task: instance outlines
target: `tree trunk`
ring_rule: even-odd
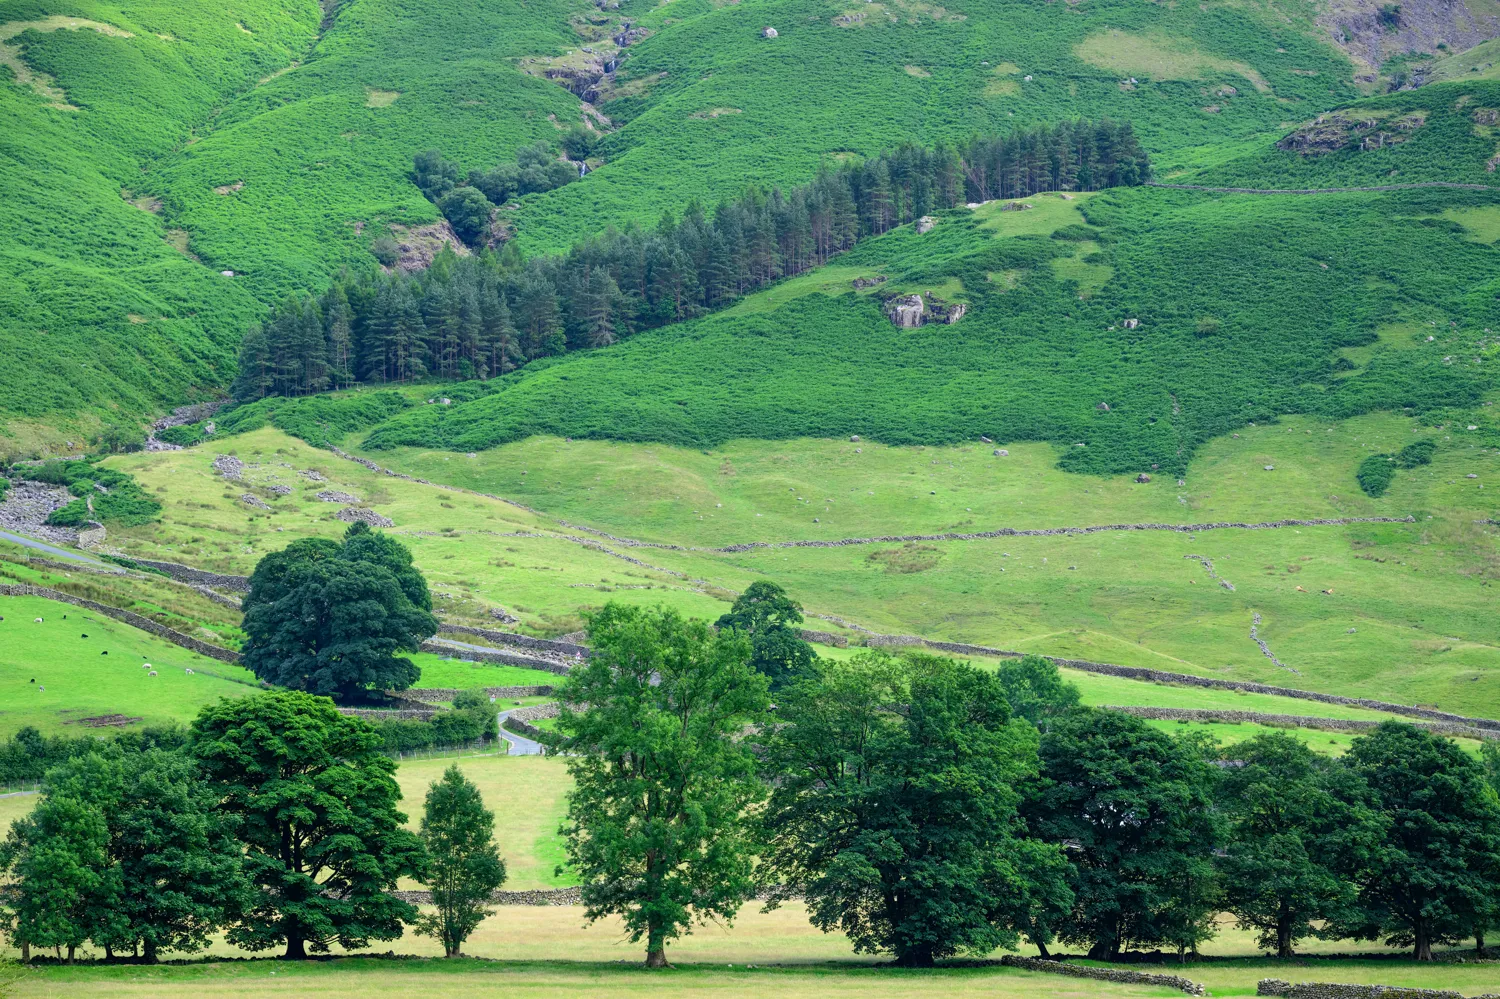
[[[1114,956],[1113,941],[1106,939],[1098,939],[1093,942],[1087,955],[1090,960],[1103,961],[1110,961]]]
[[[1045,960],[1050,960],[1050,956],[1046,944],[1040,940],[1032,941],[1038,950],[1038,958]]]
[[[147,964],[154,964],[158,962],[157,951],[157,946],[154,940],[147,939],[144,943],[142,961]]]
[[[1485,937],[1485,933],[1483,929],[1476,929],[1475,934],[1475,950],[1477,955],[1482,958],[1486,955]]]
[[[23,941],[21,945],[22,962],[30,964],[31,959],[30,945],[29,942]]]
[[[933,951],[928,947],[899,952],[895,964],[902,967],[915,968],[930,968],[934,966],[935,962]]]
[[[1425,922],[1418,922],[1414,928],[1414,959],[1418,961],[1432,961],[1431,941],[1428,932],[1428,928]]]
[[[669,966],[665,954],[665,928],[658,917],[649,917],[647,931],[648,946],[645,964],[647,968],[664,968]]]
[[[71,965],[74,961],[76,945],[70,943],[67,948],[67,954],[66,963]]]
[[[1277,933],[1277,957],[1281,959],[1289,959],[1293,957],[1293,943],[1290,920],[1284,913],[1278,922]]]
[[[289,936],[287,939],[287,948],[282,958],[289,960],[301,960],[306,959],[305,941],[299,937]]]

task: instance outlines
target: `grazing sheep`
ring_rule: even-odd
[[[194,670],[190,668],[185,668],[186,675],[194,675]]]
[[[157,671],[153,670],[148,673],[148,677],[153,677],[157,676]]]
[[[149,662],[141,664],[143,669],[152,669],[151,664]]]
[[[43,623],[43,619],[42,617],[38,617],[34,619],[34,623]]]

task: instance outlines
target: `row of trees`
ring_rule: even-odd
[[[164,954],[198,952],[220,931],[230,943],[255,951],[281,946],[287,958],[400,937],[406,923],[439,940],[451,957],[485,913],[488,898],[506,876],[493,840],[494,817],[456,766],[429,788],[419,834],[405,829],[392,760],[380,753],[380,738],[367,723],[341,715],[328,700],[297,692],[276,692],[223,700],[202,710],[179,750],[116,743],[70,759],[49,771],[36,809],[13,825],[0,853],[8,884],[0,899],[0,923],[28,961],[34,948],[56,948],[71,960],[77,948],[92,943],[110,957],[129,955],[151,963]],[[419,916],[415,907],[388,893],[404,875],[430,885],[435,909]]]
[[[928,654],[867,652],[845,662],[820,661],[787,676],[771,708],[768,677],[749,666],[754,640],[737,627],[716,630],[669,612],[607,606],[589,620],[593,654],[560,692],[565,702],[557,742],[576,781],[564,833],[590,919],[619,914],[653,966],[666,963],[665,944],[700,919],[730,920],[758,888],[773,887],[777,898],[802,897],[815,926],[848,935],[857,951],[892,953],[907,966],[1030,940],[1043,953],[1060,942],[1107,961],[1131,950],[1167,949],[1183,956],[1214,934],[1214,915],[1229,910],[1283,958],[1305,937],[1384,939],[1426,961],[1437,943],[1482,942],[1500,915],[1500,805],[1484,766],[1449,741],[1393,721],[1364,736],[1340,760],[1322,757],[1288,734],[1267,734],[1224,750],[1201,736],[1174,737],[1131,715],[1079,707],[1077,693],[1046,660],[1030,656],[991,672]]]
[[[1475,761],[1449,741],[1411,726],[1388,721],[1334,760],[1279,732],[1222,750],[1203,736],[1172,736],[1129,714],[1085,708],[1049,661],[1028,656],[991,671],[924,653],[865,652],[845,662],[810,659],[764,639],[795,623],[796,605],[764,583],[715,628],[668,611],[609,604],[588,618],[592,656],[567,677],[555,743],[575,780],[563,829],[568,867],[580,878],[588,919],[618,915],[653,965],[665,965],[667,943],[704,919],[730,920],[758,890],[805,901],[813,925],[846,934],[858,952],[890,953],[907,966],[1029,941],[1041,950],[1072,944],[1105,961],[1142,948],[1191,952],[1213,933],[1214,914],[1229,910],[1283,958],[1305,937],[1385,939],[1429,960],[1436,945],[1483,939],[1500,916],[1500,805],[1491,778],[1500,753]],[[200,949],[215,932],[252,951],[283,947],[286,957],[397,938],[412,923],[457,955],[505,873],[478,792],[454,769],[429,791],[421,835],[406,831],[393,770],[373,727],[304,692],[282,691],[223,700],[201,711],[180,748],[126,743],[71,758],[49,772],[38,809],[16,823],[0,851],[0,921],[20,948],[83,946],[145,958]],[[431,885],[436,907],[425,915],[389,892],[407,875]]]
[[[867,160],[824,167],[810,182],[787,191],[753,189],[708,211],[693,201],[678,220],[666,215],[654,229],[612,229],[563,253],[525,260],[513,244],[466,258],[445,254],[421,274],[343,271],[320,296],[291,296],[245,334],[233,394],[240,401],[310,393],[353,384],[403,382],[433,374],[447,379],[496,377],[539,357],[610,345],[625,336],[713,311],[768,283],[815,268],[859,241],[937,211],[994,198],[1142,183],[1151,175],[1148,159],[1128,123],[1077,121],[999,137],[976,137],[959,147],[906,145]],[[430,196],[453,208],[468,232],[488,231],[490,205],[482,173],[460,182],[458,167],[432,152],[418,156],[414,175]]]

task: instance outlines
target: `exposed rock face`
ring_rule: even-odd
[[[1122,326],[1126,329],[1136,329],[1139,325],[1139,319],[1131,318],[1123,321]]]
[[[1145,473],[1141,473],[1136,476],[1134,482],[1142,484],[1149,483],[1151,480],[1151,476]]]
[[[762,29],[762,37],[769,39],[773,39],[778,37],[778,31],[773,27],[767,26]]]
[[[907,295],[888,300],[885,305],[886,315],[894,325],[903,328],[917,328],[925,323],[925,306],[923,298],[919,295]]]
[[[1008,212],[1029,210],[1033,207],[1031,204],[1017,201],[1004,203],[999,210]]]
[[[336,519],[349,523],[362,522],[372,527],[388,527],[393,526],[393,521],[367,508],[357,507],[347,507],[342,509],[335,514]]]
[[[445,219],[432,224],[413,228],[393,224],[389,227],[398,246],[396,268],[406,273],[411,273],[428,268],[446,244],[459,256],[469,256],[469,251]]]
[[[934,228],[938,220],[931,216],[923,216],[917,222],[915,226],[915,231],[919,234],[924,234]]]
[[[1347,149],[1368,150],[1402,143],[1426,123],[1426,112],[1418,111],[1399,116],[1390,111],[1372,110],[1358,114],[1348,111],[1337,111],[1322,115],[1298,128],[1277,143],[1277,149],[1306,156],[1316,156]]]
[[[45,521],[52,512],[72,501],[73,497],[67,488],[24,480],[13,480],[0,505],[0,528],[22,532],[55,543],[72,543],[78,533],[72,529],[46,526]]]
[[[1440,54],[1437,45],[1445,43],[1449,52],[1461,52],[1491,38],[1500,37],[1500,20],[1488,9],[1459,0],[1403,0],[1394,12],[1390,0],[1328,0],[1317,22],[1329,32],[1332,42],[1347,53],[1360,69],[1355,78],[1362,82],[1375,81],[1379,69],[1391,56],[1408,53]]]
[[[855,290],[861,290],[865,288],[873,287],[883,283],[887,280],[886,275],[877,275],[871,278],[864,278],[862,277],[853,279],[852,285]]]
[[[948,303],[928,293],[924,295],[912,295],[900,296],[887,300],[885,304],[885,313],[892,323],[902,328],[914,328],[931,323],[940,324],[952,324],[957,322],[966,314],[967,305],[963,303]]]

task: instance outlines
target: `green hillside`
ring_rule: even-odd
[[[320,15],[314,0],[245,0],[227,5],[190,1],[178,3],[68,4],[62,17],[53,7],[31,2],[0,3],[0,168],[5,184],[0,211],[0,418],[25,439],[34,433],[56,440],[55,416],[85,412],[98,419],[140,415],[214,389],[231,371],[240,329],[259,308],[249,290],[193,260],[187,240],[150,196],[144,170],[188,142],[221,104],[302,53],[313,37]]]
[[[786,282],[717,315],[633,337],[619,346],[530,365],[477,400],[398,415],[368,438],[372,449],[407,446],[476,451],[538,433],[710,447],[736,438],[863,437],[891,444],[940,444],[987,436],[1000,442],[1047,441],[1063,448],[1063,468],[1101,473],[1148,471],[1182,474],[1196,447],[1209,438],[1288,411],[1339,417],[1388,407],[1421,413],[1476,404],[1493,379],[1483,360],[1496,350],[1489,328],[1500,327],[1491,218],[1500,212],[1500,193],[1440,189],[1310,196],[1217,195],[1135,187],[1066,201],[1053,194],[1028,199],[1029,211],[957,210],[921,236],[910,226],[866,242],[825,269]],[[881,301],[897,293],[930,290],[970,306],[959,324],[899,329],[881,314]],[[887,283],[857,292],[850,282],[883,275]]]
[[[367,246],[383,234],[435,248],[439,238],[417,232],[439,217],[408,178],[413,153],[435,146],[466,169],[485,169],[584,120],[578,97],[546,76],[574,74],[581,92],[602,60],[621,58],[618,72],[592,85],[603,138],[590,176],[550,193],[530,195],[500,215],[526,251],[561,248],[580,237],[739,193],[745,185],[805,182],[821,162],[914,141],[924,143],[1084,116],[1129,119],[1163,165],[1219,161],[1252,138],[1357,96],[1346,55],[1324,41],[1313,4],[1173,8],[1137,0],[1039,8],[899,2],[849,5],[817,0],[687,1],[653,7],[642,0],[602,9],[573,0],[411,3],[406,0],[245,0],[228,8],[193,4],[72,5],[64,10],[13,0],[0,6],[7,84],[0,93],[6,196],[0,210],[0,274],[5,278],[0,418],[11,430],[14,453],[220,391],[232,377],[232,348],[263,307],[292,291],[323,289],[339,266],[373,267]],[[631,25],[623,52],[610,37]]]

